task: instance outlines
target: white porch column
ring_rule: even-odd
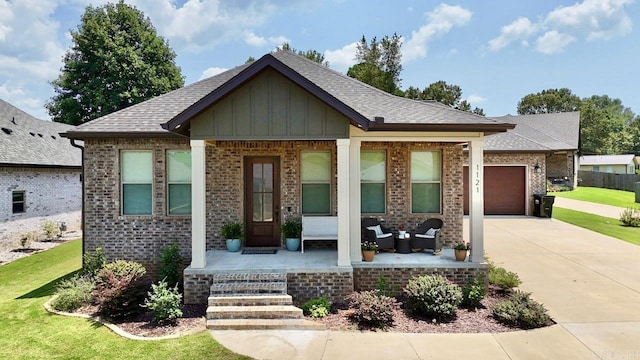
[[[350,172],[349,176],[350,196],[350,222],[351,226],[350,231],[350,258],[352,262],[361,262],[362,258],[360,245],[361,233],[360,225],[361,223],[361,204],[360,171],[360,154],[361,140],[351,139],[350,154]]]
[[[205,153],[206,145],[204,140],[191,140],[191,160],[192,182],[191,186],[192,190],[192,257],[191,268],[206,268],[206,183],[205,176],[206,162]]]
[[[484,261],[484,242],[483,244],[484,232],[483,222],[484,214],[484,185],[483,180],[484,176],[483,153],[483,140],[471,140],[469,144],[469,205],[470,241],[472,246],[471,253],[471,262],[480,263]]]
[[[350,167],[349,159],[350,151],[350,139],[336,139],[337,149],[337,199],[338,233],[338,240],[337,245],[338,257],[337,266],[350,266],[349,240],[350,236]]]

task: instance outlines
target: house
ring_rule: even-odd
[[[87,252],[101,246],[106,257],[139,261],[154,275],[162,247],[177,241],[189,265],[184,271],[185,303],[205,303],[216,274],[226,271],[286,272],[287,291],[299,301],[324,295],[337,300],[355,289],[372,288],[382,275],[393,284],[401,284],[414,274],[439,272],[458,282],[487,271],[483,250],[483,151],[485,135],[511,130],[514,125],[436,104],[396,97],[287,51],[279,51],[223,73],[78,126],[64,135],[73,140],[84,140],[85,217],[84,239]],[[361,262],[361,218],[375,216],[394,229],[405,223],[409,231],[429,217],[443,219],[442,239],[447,247],[463,238],[463,146],[468,145],[470,171],[470,238],[473,248],[469,262],[461,263],[424,253],[402,255],[403,266],[391,259],[387,265]],[[286,219],[303,215],[337,216],[337,242],[332,242],[327,261],[323,262],[311,251],[283,255],[277,260],[244,260],[247,256],[224,252],[225,242],[220,233],[221,226],[231,220],[244,223],[244,247],[283,247],[279,224]],[[237,268],[243,260],[248,266]]]
[[[0,248],[9,248],[15,246],[21,234],[33,231],[41,231],[42,222],[46,220],[65,223],[69,229],[79,229],[81,217],[81,150],[72,146],[68,140],[61,137],[59,133],[73,130],[73,126],[37,119],[0,99],[0,175],[0,188],[2,192],[0,204]]]
[[[620,174],[635,174],[636,166],[634,154],[627,154],[623,155],[587,155],[579,157],[579,163],[580,165],[579,170],[586,171],[611,173]]]
[[[532,215],[534,209],[533,194],[546,194],[547,181],[559,181],[573,189],[577,184],[577,162],[580,126],[580,112],[575,112],[495,117],[496,120],[516,124],[516,128],[485,137],[484,157],[485,169],[484,173],[485,183],[484,191],[485,215]],[[468,213],[467,187],[465,184],[465,214]]]

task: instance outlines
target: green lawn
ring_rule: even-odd
[[[553,195],[560,197],[597,203],[621,207],[627,208],[631,207],[640,208],[640,204],[635,203],[635,193],[626,191],[589,187],[578,187],[573,191],[549,193]]]
[[[177,339],[158,341],[135,341],[122,338],[100,324],[84,319],[67,317],[50,314],[45,311],[43,305],[55,291],[55,283],[61,279],[70,276],[81,267],[81,240],[75,240],[0,267],[0,359],[206,359],[247,359],[228,350],[215,341],[207,331]]]
[[[620,239],[633,244],[640,245],[640,228],[624,227],[618,219],[609,218],[578,211],[561,208],[553,208],[553,218],[612,237]]]

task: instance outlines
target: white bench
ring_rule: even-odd
[[[338,221],[337,216],[302,216],[301,250],[304,254],[304,241],[325,240],[338,240]]]

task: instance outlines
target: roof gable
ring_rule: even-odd
[[[580,126],[580,112],[567,112],[565,113],[557,113],[513,116],[509,115],[495,118],[503,121],[516,124],[516,127],[504,133],[487,136],[485,150],[490,151],[570,151],[578,149]]]

